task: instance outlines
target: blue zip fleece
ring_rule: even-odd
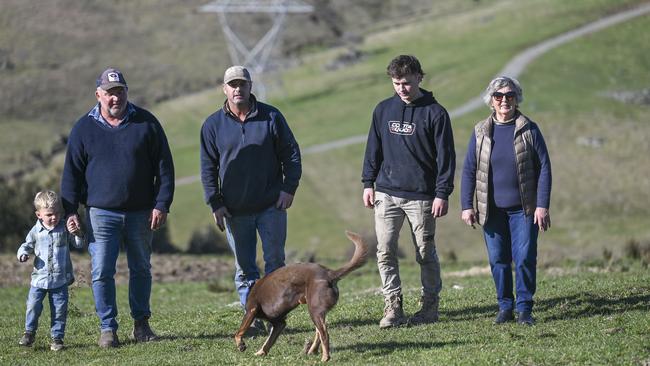
[[[407,104],[396,94],[378,104],[374,111],[366,148],[362,177],[364,188],[371,188],[375,185],[375,190],[405,199],[430,200],[434,198],[448,199],[454,188],[455,152],[451,123],[447,111],[436,101],[431,92],[421,89],[423,95],[412,103]]]
[[[168,212],[173,199],[174,187],[174,167],[167,139],[160,123],[150,112],[133,105],[135,112],[129,115],[128,123],[119,128],[110,128],[100,123],[88,115],[81,118],[72,129],[68,141],[68,145],[61,185],[62,199],[66,214],[76,213],[79,203],[96,208],[130,211],[135,211],[155,208],[164,212]]]
[[[256,101],[252,95],[253,108],[243,123],[226,111],[226,106],[209,116],[205,121],[201,130],[201,148],[200,152],[201,170],[201,177],[204,189],[205,200],[211,207],[213,212],[224,205],[232,215],[254,214],[265,210],[276,202],[281,191],[294,195],[301,176],[301,159],[299,147],[283,115],[275,107]]]

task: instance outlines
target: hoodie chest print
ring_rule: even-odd
[[[413,135],[417,124],[413,123],[404,121],[388,121],[389,130],[391,134],[402,135]]]

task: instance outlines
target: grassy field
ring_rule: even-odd
[[[450,214],[438,221],[437,246],[442,260],[444,285],[439,323],[421,327],[379,331],[377,324],[383,310],[376,265],[372,263],[340,282],[341,301],[329,317],[334,362],[345,364],[600,364],[645,365],[650,364],[650,274],[646,264],[619,262],[630,242],[650,244],[647,194],[650,190],[648,104],[625,103],[610,96],[622,93],[640,93],[650,87],[648,36],[650,17],[645,16],[582,38],[553,50],[531,64],[520,78],[524,88],[522,111],[539,123],[548,144],[553,165],[552,229],[540,237],[536,327],[498,326],[491,324],[496,311],[492,279],[487,275],[463,275],[474,264],[484,273],[485,251],[480,230],[470,230],[459,221],[458,190],[450,198]],[[423,83],[449,111],[477,95],[509,59],[532,44],[643,1],[635,0],[589,0],[569,2],[560,0],[493,0],[476,2],[444,1],[443,9],[418,16],[391,29],[370,34],[359,47],[363,57],[355,64],[330,72],[325,66],[348,50],[341,48],[305,55],[298,66],[275,76],[284,82],[270,94],[270,102],[282,109],[303,148],[345,137],[366,134],[375,104],[393,93],[384,71],[390,59],[401,52],[418,55],[427,74]],[[162,336],[162,341],[139,346],[127,340],[130,327],[126,286],[119,286],[120,338],[126,341],[121,349],[105,351],[96,348],[98,330],[90,289],[84,285],[73,288],[66,343],[69,349],[57,355],[47,350],[48,309],[43,312],[37,343],[32,350],[16,346],[23,327],[27,287],[0,287],[0,364],[315,364],[320,358],[300,355],[303,344],[314,332],[305,309],[296,310],[288,319],[289,326],[267,358],[253,356],[263,339],[250,339],[247,353],[236,352],[232,338],[241,317],[228,276],[208,282],[154,284],[152,327]],[[289,214],[288,253],[314,253],[318,261],[339,264],[351,250],[342,233],[346,228],[373,235],[372,212],[362,207],[360,175],[364,143],[304,157],[301,185]],[[221,106],[224,94],[217,88],[157,104],[152,109],[163,122],[173,151],[178,178],[198,175],[199,128],[205,117]],[[184,249],[192,233],[203,226],[214,225],[199,182],[178,186],[169,221],[172,242]],[[402,262],[406,312],[412,314],[416,309],[418,275],[406,234],[402,247],[407,256]],[[486,108],[453,120],[459,173],[472,125],[489,112]],[[23,119],[3,120],[0,144],[8,151],[22,147]],[[43,127],[37,141],[48,135],[51,127]]]
[[[643,198],[650,189],[647,165],[649,128],[645,122],[649,105],[623,103],[607,96],[611,92],[640,92],[650,84],[647,34],[650,18],[643,17],[582,38],[553,50],[531,64],[521,77],[525,98],[522,111],[539,123],[549,146],[553,165],[554,180],[551,213],[554,227],[541,238],[540,259],[549,262],[568,257],[579,258],[600,257],[605,249],[618,254],[628,240],[650,241],[650,233],[646,224],[649,210]],[[271,102],[283,111],[303,148],[336,139],[367,133],[372,110],[378,101],[390,95],[392,91],[384,70],[389,60],[399,53],[413,53],[419,57],[427,74],[423,83],[449,111],[480,93],[491,78],[510,58],[528,46],[639,2],[598,0],[575,2],[540,0],[527,2],[505,1],[482,2],[476,7],[446,16],[420,17],[404,26],[369,36],[361,47],[364,58],[356,64],[333,72],[324,71],[325,65],[344,51],[336,49],[306,56],[302,65],[282,74],[282,91],[271,95]],[[373,230],[372,213],[362,207],[360,176],[364,146],[359,144],[324,153],[304,156],[304,172],[294,205],[289,211],[289,231],[288,248],[316,253],[320,256],[339,257],[347,249],[337,234],[347,228],[369,233]],[[204,118],[223,103],[222,91],[214,89],[160,105],[154,109],[164,122],[172,147],[179,177],[198,175],[198,133]],[[474,260],[484,257],[480,233],[467,228],[459,221],[458,189],[450,198],[450,214],[439,221],[437,236],[439,251],[443,256]],[[182,248],[195,228],[212,224],[209,211],[203,200],[200,182],[178,187],[171,217],[172,241]],[[458,159],[457,172],[461,170],[465,147],[473,124],[489,112],[485,108],[453,120]],[[593,138],[604,142],[601,147],[586,146],[580,142]]]
[[[612,266],[548,268],[539,271],[535,311],[537,325],[529,327],[512,324],[497,326],[492,323],[496,310],[492,280],[488,274],[466,276],[467,266],[447,266],[443,272],[444,287],[441,296],[441,320],[437,323],[424,326],[386,330],[379,330],[378,322],[382,314],[383,302],[378,294],[379,278],[373,262],[339,282],[341,293],[339,304],[328,316],[333,364],[393,365],[398,364],[482,365],[511,364],[543,365],[578,364],[640,365],[650,363],[650,272],[637,261]],[[89,287],[73,287],[65,341],[68,349],[55,354],[49,350],[49,314],[47,306],[40,320],[41,325],[34,348],[26,349],[16,345],[24,325],[24,304],[27,288],[0,288],[3,309],[0,319],[0,365],[63,364],[128,364],[151,365],[186,364],[249,364],[274,365],[319,364],[319,356],[306,356],[300,353],[306,340],[313,336],[313,329],[305,307],[300,307],[289,315],[287,328],[266,358],[259,358],[253,354],[263,343],[262,337],[246,339],[249,349],[243,354],[236,350],[232,337],[241,319],[234,292],[212,292],[207,283],[155,284],[152,295],[153,312],[152,325],[162,339],[151,344],[136,344],[127,339],[131,329],[126,286],[117,287],[121,327],[118,333],[124,345],[114,350],[102,350],[97,347],[98,324]],[[408,316],[417,310],[419,275],[413,262],[405,261],[402,267],[402,277],[405,289],[405,310]]]

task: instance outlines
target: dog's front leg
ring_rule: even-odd
[[[255,355],[262,356],[267,355],[271,348],[274,344],[282,331],[286,326],[286,322],[283,320],[272,324],[272,329],[270,334],[266,340],[263,345]]]
[[[240,352],[246,351],[246,345],[243,339],[245,333],[254,321],[255,317],[256,311],[252,310],[247,310],[242,320],[241,325],[239,329],[236,333],[234,337],[236,344]]]

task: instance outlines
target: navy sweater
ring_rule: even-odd
[[[436,101],[431,92],[422,89],[423,95],[412,103],[407,104],[396,94],[378,104],[374,111],[366,148],[362,177],[364,188],[372,188],[374,184],[376,190],[401,198],[421,200],[430,200],[434,198],[448,199],[454,188],[455,152],[451,123],[447,111]]]
[[[61,186],[62,198],[66,214],[76,213],[79,203],[92,207],[128,211],[135,211],[155,208],[164,212],[168,212],[173,199],[174,187],[174,168],[171,154],[166,136],[158,120],[149,112],[134,105],[136,111],[129,116],[127,124],[119,128],[110,128],[103,125],[88,115],[82,117],[73,127],[69,137]]]
[[[275,107],[253,100],[254,108],[243,123],[227,112],[225,106],[208,117],[202,126],[200,139],[201,143],[200,157],[201,167],[201,176],[206,201],[211,207],[213,212],[225,205],[231,215],[251,214],[260,212],[276,203],[281,191],[294,195],[297,189],[301,175],[301,159],[299,147],[284,117]]]
[[[508,208],[522,206],[522,202],[517,174],[514,145],[515,122],[506,124],[494,124],[492,140],[493,142],[488,180],[488,193],[489,205],[493,207]],[[549,208],[551,187],[550,161],[546,145],[542,135],[537,125],[532,122],[531,129],[534,151],[534,163],[537,179],[537,207]],[[464,163],[463,171],[461,179],[461,204],[462,210],[474,208],[473,200],[476,183],[476,136],[474,131],[468,143],[468,148]]]

